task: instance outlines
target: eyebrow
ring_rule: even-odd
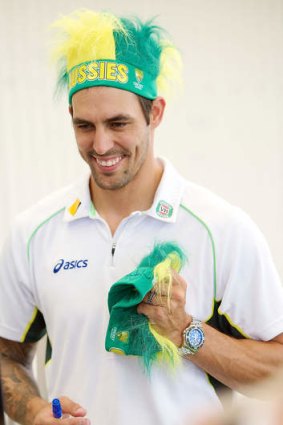
[[[89,124],[91,125],[93,124],[89,121],[84,119],[78,118],[73,118],[72,121],[74,125],[83,124],[81,123],[85,124]]]
[[[132,119],[133,118],[129,115],[125,114],[119,114],[104,120],[104,123],[108,123],[120,121],[131,121]],[[82,118],[76,117],[72,119],[73,124],[75,125],[82,124],[82,123],[85,124],[93,125],[93,122],[90,121]]]

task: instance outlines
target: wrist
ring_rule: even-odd
[[[47,401],[38,396],[39,397],[34,397],[28,401],[30,402],[27,403],[28,421],[26,421],[30,424],[38,425],[36,421],[36,417],[37,415],[41,410],[47,406],[50,406],[50,403]]]
[[[181,347],[183,344],[183,336],[184,330],[190,326],[192,322],[193,318],[191,315],[186,315],[185,319],[184,319],[182,327],[176,332],[175,343],[175,344],[177,347]]]
[[[178,350],[180,355],[183,356],[191,355],[195,355],[203,345],[205,340],[205,337],[201,321],[192,316],[191,317],[190,325],[186,327],[183,332],[183,340],[181,345]]]
[[[186,318],[186,321],[184,326],[183,327],[181,335],[182,341],[183,344],[183,334],[186,329],[191,326],[192,323],[194,318],[193,317],[193,316],[188,314]]]

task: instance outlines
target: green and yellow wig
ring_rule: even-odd
[[[154,24],[153,20],[143,23],[138,17],[128,18],[119,18],[110,13],[87,10],[79,10],[56,21],[52,26],[56,31],[55,44],[52,53],[53,60],[58,64],[58,78],[57,85],[58,89],[67,87],[69,92],[69,103],[71,104],[72,97],[77,91],[94,86],[108,86],[130,91],[148,99],[155,99],[159,94],[166,95],[172,82],[180,82],[181,61],[179,52],[168,38],[162,28]]]

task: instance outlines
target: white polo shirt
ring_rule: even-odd
[[[37,341],[46,330],[53,350],[48,352],[49,360],[46,367],[50,398],[67,395],[87,408],[92,424],[109,425],[179,425],[186,417],[191,418],[196,409],[219,405],[218,398],[205,373],[187,359],[174,375],[163,367],[154,367],[151,376],[147,376],[139,359],[133,356],[120,356],[106,351],[104,345],[109,316],[107,305],[107,295],[112,284],[137,266],[141,259],[152,250],[154,243],[168,241],[177,242],[187,255],[188,261],[181,273],[188,284],[186,309],[189,313],[204,321],[214,324],[238,337],[244,336],[267,341],[283,331],[283,298],[281,285],[264,238],[251,220],[239,209],[232,206],[207,190],[184,180],[168,161],[151,209],[144,212],[136,211],[122,221],[113,237],[107,224],[98,214],[90,200],[88,175],[74,185],[52,195],[18,217],[2,253],[0,279],[0,336],[17,341]]]

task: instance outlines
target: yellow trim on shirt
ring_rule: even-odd
[[[22,342],[24,342],[27,334],[36,318],[38,311],[39,310],[35,307],[33,311],[31,319],[28,323],[20,340]]]

